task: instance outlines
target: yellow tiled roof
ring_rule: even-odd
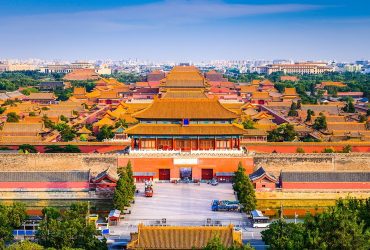
[[[256,85],[243,85],[238,87],[240,87],[240,92],[243,93],[250,93],[257,92],[257,90],[258,86]]]
[[[250,98],[255,99],[270,99],[269,92],[253,92],[252,95],[252,97]]]
[[[290,88],[285,88],[284,93],[284,95],[297,96],[296,88],[294,87]]]
[[[241,232],[235,232],[232,225],[216,227],[214,226],[168,226],[164,227],[156,226],[145,226],[141,224],[138,227],[138,232],[127,246],[128,249],[199,249],[204,248],[211,239],[218,236],[225,247],[231,247],[234,243],[241,244]]]
[[[163,98],[206,98],[206,96],[204,92],[202,91],[176,91],[170,90],[172,91],[167,91]]]
[[[139,135],[241,135],[245,133],[244,129],[241,128],[233,124],[191,124],[187,126],[184,126],[176,124],[144,124],[140,123],[126,130],[126,134]]]
[[[115,124],[114,121],[113,121],[110,119],[106,117],[103,118],[97,122],[93,124],[95,125],[93,126],[96,126],[100,128],[104,126],[105,125],[109,126],[113,126]]]
[[[91,131],[90,130],[85,127],[87,126],[84,126],[76,132],[79,134],[90,134],[93,132]]]
[[[233,119],[238,118],[236,114],[222,106],[222,104],[215,98],[210,99],[206,98],[200,99],[201,98],[193,99],[171,98],[165,98],[161,99],[155,98],[152,104],[147,108],[132,115],[136,118],[143,119]]]

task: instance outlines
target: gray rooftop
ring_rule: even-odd
[[[282,172],[280,177],[282,182],[370,182],[370,172]]]

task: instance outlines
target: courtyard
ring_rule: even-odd
[[[212,200],[235,200],[236,198],[233,192],[232,185],[228,183],[224,183],[214,186],[204,183],[198,185],[191,183],[180,183],[176,184],[170,183],[154,183],[154,193],[153,197],[144,197],[144,184],[138,182],[137,187],[139,191],[135,199],[135,203],[130,208],[132,214],[127,214],[122,222],[135,225],[141,222],[147,224],[155,224],[162,223],[162,219],[166,219],[166,224],[175,225],[204,225],[207,221],[213,224],[220,224],[227,225],[231,223],[235,225],[245,225],[247,222],[246,214],[238,212],[212,212],[211,205]]]

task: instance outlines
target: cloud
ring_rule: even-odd
[[[41,27],[45,29],[54,28],[79,29],[83,30],[108,31],[120,31],[138,29],[149,29],[206,22],[215,20],[236,18],[259,15],[300,12],[319,9],[325,7],[320,5],[300,4],[232,4],[221,1],[214,1],[206,0],[202,1],[190,0],[169,0],[148,4],[121,7],[113,9],[94,11],[86,11],[71,13],[32,15],[12,18],[3,20],[13,29],[17,26],[24,28]]]

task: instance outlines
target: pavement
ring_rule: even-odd
[[[252,245],[263,246],[260,233],[263,229],[253,229],[245,213],[235,212],[215,212],[211,210],[211,202],[216,199],[219,200],[236,200],[231,184],[227,183],[221,183],[215,186],[204,183],[198,185],[191,183],[180,183],[176,184],[170,183],[154,183],[154,193],[153,197],[144,197],[144,184],[136,184],[139,191],[135,198],[135,203],[129,208],[130,214],[126,214],[117,226],[110,227],[113,237],[128,240],[131,232],[137,232],[137,224],[142,223],[149,225],[191,225],[198,226],[205,225],[209,222],[211,223],[207,225],[226,225],[233,224],[237,229],[242,231],[243,239],[244,242],[250,241]]]

